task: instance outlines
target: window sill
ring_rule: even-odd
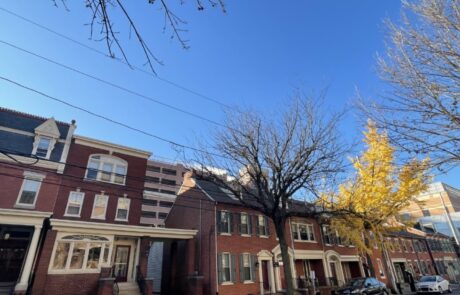
[[[35,205],[21,204],[16,204],[15,203],[14,208],[21,209],[27,209],[31,210],[35,209]]]
[[[310,241],[312,240],[300,240],[294,239],[294,242],[305,243],[318,243],[318,242],[314,240]]]
[[[251,237],[251,235],[249,234],[241,234],[242,237]]]
[[[256,283],[254,281],[250,280],[248,281],[244,281],[243,284],[251,284]]]
[[[54,275],[52,274],[58,275],[77,274],[91,274],[100,273],[101,270],[99,269],[70,269],[60,270],[50,269],[48,272],[48,274]]]
[[[259,235],[260,238],[263,238],[268,239],[270,237],[267,235]]]
[[[81,218],[81,215],[75,215],[67,214],[62,215],[65,217],[80,218]]]
[[[233,234],[229,233],[222,232],[220,233],[219,234],[219,235],[224,236],[230,236]]]
[[[221,285],[234,285],[234,283],[232,282],[222,282]]]
[[[115,218],[114,221],[120,222],[124,222],[127,223],[128,221],[128,219],[119,219]]]
[[[90,219],[95,220],[106,220],[105,216],[104,218],[94,217],[90,217]],[[114,219],[116,220],[114,221],[122,221],[120,220]]]
[[[119,183],[107,181],[102,180],[98,179],[86,178],[86,177],[82,180],[90,182],[100,182],[108,184],[111,184],[120,186],[124,186],[127,184],[123,183]]]

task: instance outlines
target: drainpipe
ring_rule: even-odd
[[[390,257],[388,253],[388,251],[384,245],[382,245],[382,257],[387,269],[387,274],[388,274],[392,285],[394,290],[396,291],[398,290],[395,277],[396,277],[394,266],[390,259]]]

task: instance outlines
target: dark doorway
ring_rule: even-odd
[[[26,255],[32,230],[26,227],[22,228],[10,226],[0,226],[0,283],[12,282],[16,282],[20,275],[24,259]]]

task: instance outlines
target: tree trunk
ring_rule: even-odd
[[[286,292],[285,294],[289,295],[293,295],[295,290],[294,291],[293,273],[292,275],[291,261],[289,257],[288,246],[286,239],[285,224],[286,226],[286,218],[281,217],[279,218],[275,218],[273,219],[275,226],[276,233],[278,238],[282,257],[284,269],[285,280],[286,288]]]
[[[369,271],[370,277],[376,277],[375,274],[375,270],[372,261],[372,259],[368,251],[366,251],[366,257],[368,269]],[[371,249],[372,252],[374,246],[372,245],[367,237],[365,237],[364,240],[366,247],[366,248]]]

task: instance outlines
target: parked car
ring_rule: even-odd
[[[430,275],[428,276],[422,276],[419,280],[415,285],[417,293],[442,293],[447,292],[451,293],[452,291],[450,286],[449,281],[440,276],[436,275]]]
[[[390,294],[390,293],[385,284],[381,282],[374,278],[356,278],[351,280],[344,286],[336,291],[340,295],[358,294],[373,295],[386,295]]]

